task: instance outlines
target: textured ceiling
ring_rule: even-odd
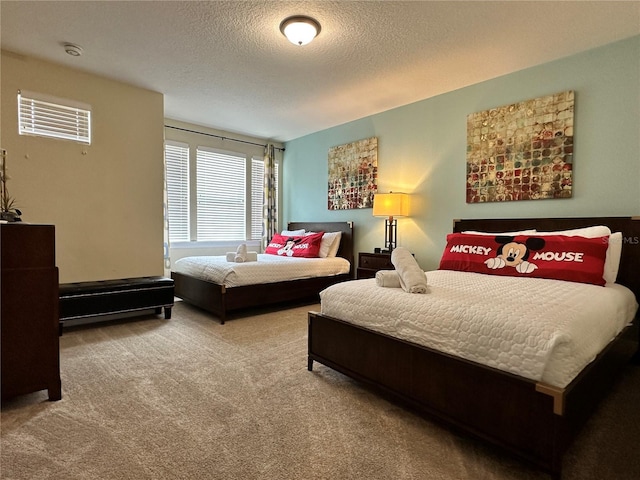
[[[640,1],[510,1],[494,2],[472,1],[207,1],[76,1],[0,1],[2,48],[91,72],[163,93],[166,117],[238,133],[284,141],[496,77],[640,34]],[[323,25],[320,35],[310,44],[300,48],[288,42],[279,31],[279,24],[287,15],[304,14],[315,18]],[[67,56],[60,44],[73,41],[85,49],[82,57]]]

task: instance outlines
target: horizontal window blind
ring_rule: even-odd
[[[263,224],[263,203],[264,181],[264,161],[253,158],[252,160],[251,183],[251,239],[258,240],[262,238]]]
[[[169,230],[169,238],[171,242],[178,241],[190,241],[189,224],[189,146],[175,143],[165,143],[165,159],[167,198],[167,210]]]
[[[199,147],[197,151],[196,179],[197,201],[197,241],[245,240],[246,236],[245,188],[246,168],[246,161],[244,157],[227,154]]]
[[[263,227],[264,186],[264,162],[262,159],[252,158],[251,185],[251,239],[258,240],[262,239]],[[278,183],[276,180],[276,202],[279,204],[278,193]],[[278,165],[276,162],[275,167],[275,174],[277,180],[278,177]]]
[[[77,102],[25,91],[19,91],[18,96],[18,123],[20,135],[33,135],[60,139],[71,140],[87,144],[91,144],[91,107]]]

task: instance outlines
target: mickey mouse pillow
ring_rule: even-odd
[[[603,274],[608,242],[608,236],[592,238],[556,235],[541,236],[529,235],[494,235],[496,236],[456,233],[447,235],[447,244],[441,259],[439,269],[472,272],[498,275],[554,279],[598,285],[605,285]]]
[[[304,236],[286,236],[278,234],[274,235],[265,250],[265,254],[269,254],[281,256],[315,258],[319,256],[321,240],[324,232],[316,233]]]

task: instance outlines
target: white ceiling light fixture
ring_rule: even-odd
[[[82,47],[78,45],[70,43],[64,43],[63,46],[66,53],[72,56],[78,57],[82,55],[83,51]]]
[[[321,26],[315,19],[305,16],[291,16],[282,21],[280,25],[280,30],[287,39],[293,44],[301,46],[309,43],[321,32]]]

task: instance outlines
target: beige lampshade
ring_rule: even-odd
[[[373,208],[373,216],[380,217],[399,217],[408,215],[408,195],[404,193],[393,193],[378,193],[374,195]]]

